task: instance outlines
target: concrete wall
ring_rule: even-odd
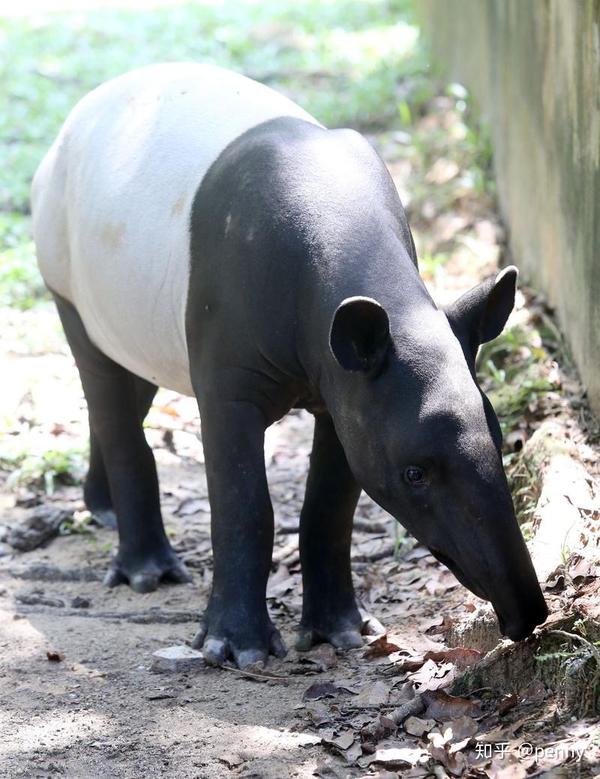
[[[447,76],[464,84],[474,93],[491,132],[500,209],[509,230],[513,260],[523,272],[524,279],[545,293],[558,314],[596,413],[600,415],[600,0],[416,0],[425,32],[430,42],[433,58]]]

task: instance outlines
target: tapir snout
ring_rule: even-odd
[[[464,495],[458,502],[463,506],[452,511],[445,522],[446,532],[431,539],[433,543],[431,550],[435,557],[447,566],[461,583],[483,600],[490,601],[498,618],[501,633],[515,641],[525,638],[547,618],[548,611],[533,565],[519,526],[499,455],[495,457],[491,454],[489,460],[497,463],[495,468],[490,466],[487,479],[478,485],[476,496],[469,504]]]
[[[455,553],[451,556],[437,549],[431,549],[434,556],[451,570],[459,581],[477,596],[491,603],[498,619],[500,632],[514,641],[522,640],[532,633],[535,627],[546,621],[548,610],[536,574],[516,519],[512,510],[508,510],[503,517],[488,516],[484,525],[475,528],[471,523],[469,535],[463,544],[458,544]]]

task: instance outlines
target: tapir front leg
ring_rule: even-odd
[[[347,460],[330,416],[325,414],[316,417],[313,445],[305,498],[300,520],[300,549],[303,583],[303,612],[297,644],[298,650],[307,650],[315,643],[325,641],[343,649],[362,645],[361,633],[362,619],[356,604],[352,581],[350,560],[353,517],[360,493],[360,488],[350,470]]]
[[[156,589],[161,579],[176,582],[190,582],[190,576],[171,548],[165,533],[160,508],[158,480],[153,454],[145,439],[140,414],[140,392],[146,398],[152,385],[139,389],[140,379],[104,355],[90,340],[77,311],[69,302],[54,295],[63,327],[77,365],[87,402],[93,438],[92,467],[98,470],[90,476],[100,484],[105,475],[108,483],[110,496],[117,518],[120,549],[104,582],[111,586],[127,581],[137,592],[147,592]]]
[[[194,646],[202,648],[205,660],[219,666],[228,658],[234,659],[239,667],[266,660],[270,652],[282,657],[286,650],[281,638],[271,621],[266,607],[266,587],[272,558],[273,538],[273,512],[267,484],[264,456],[264,434],[266,426],[262,412],[250,402],[237,401],[209,400],[200,396],[200,410],[210,504],[214,571],[211,595]]]

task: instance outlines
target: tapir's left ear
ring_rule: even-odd
[[[480,344],[494,339],[501,333],[514,306],[518,274],[516,266],[508,266],[496,276],[484,281],[463,295],[454,303],[445,309],[449,321],[459,340],[467,339],[474,355]]]
[[[381,368],[390,343],[389,332],[389,320],[387,312],[376,300],[366,297],[357,296],[347,298],[339,305],[334,314],[330,329],[329,340],[330,348],[336,360],[344,369],[373,375]]]

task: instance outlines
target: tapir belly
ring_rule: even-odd
[[[208,168],[230,142],[252,127],[275,117],[292,116],[316,123],[312,117],[282,95],[254,81],[210,65],[172,64],[146,67],[108,82],[84,98],[74,109],[35,176],[32,193],[33,229],[41,272],[49,288],[74,303],[92,341],[113,360],[153,383],[192,395],[185,325],[190,257],[189,216],[194,197]]]

